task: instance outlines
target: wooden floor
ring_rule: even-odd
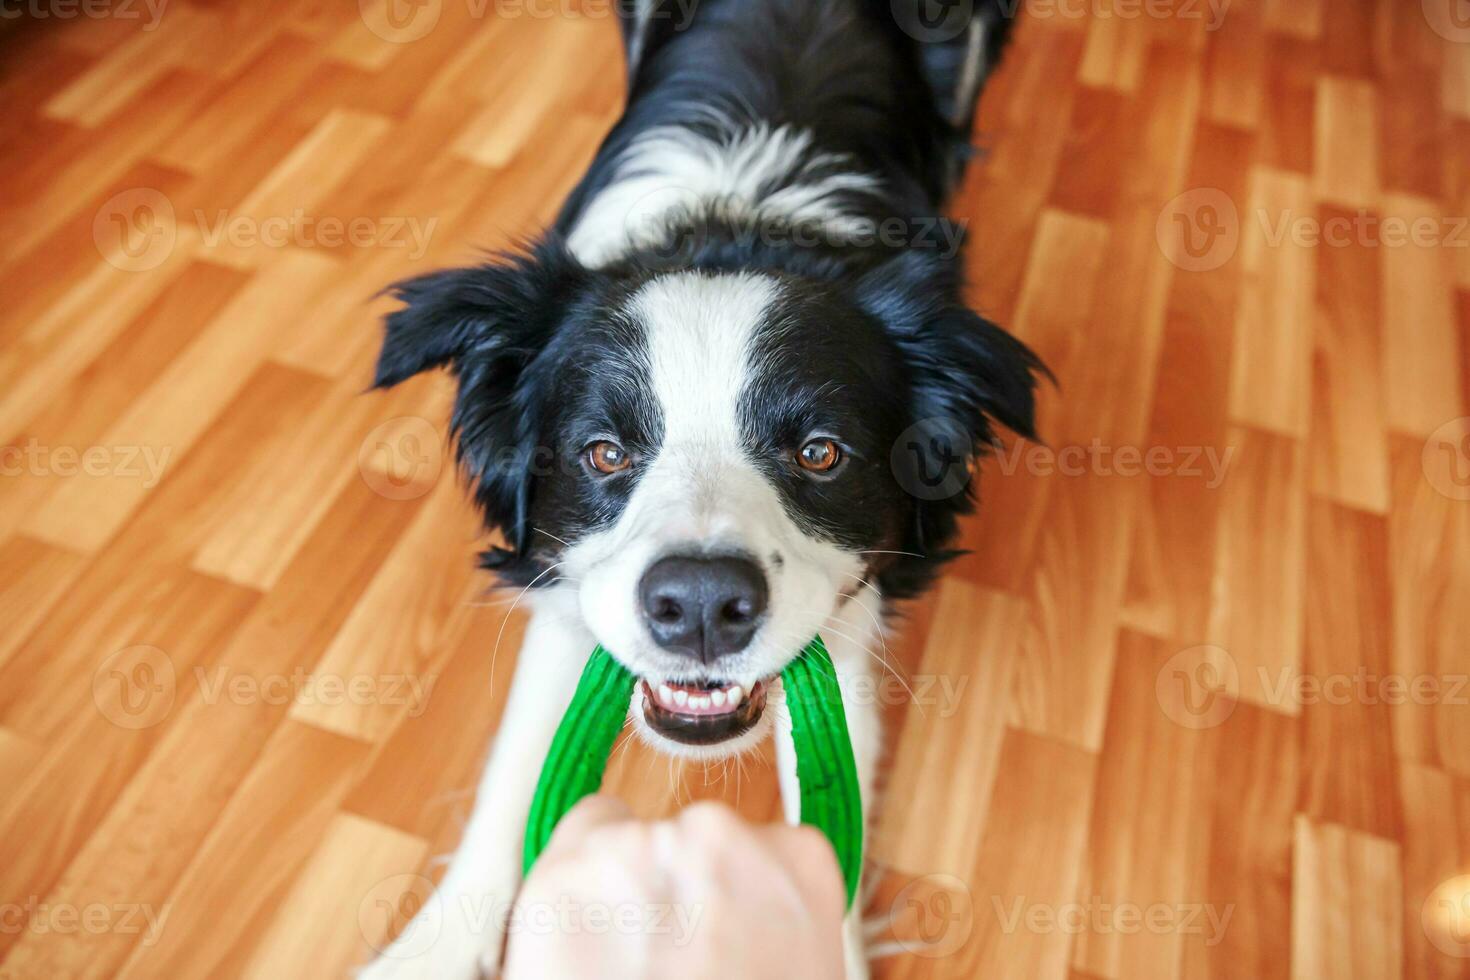
[[[1452,0],[1235,0],[1217,25],[1204,1],[1033,3],[981,112],[989,161],[969,176],[954,212],[970,221],[975,302],[1039,350],[1062,381],[1044,400],[1046,447],[1012,446],[984,467],[985,512],[965,529],[972,550],[893,640],[905,683],[885,686],[892,748],[871,910],[882,978],[1470,978],[1470,830],[1470,119],[1470,25]],[[456,840],[524,623],[471,567],[477,527],[443,452],[447,382],[425,377],[389,394],[362,395],[377,337],[375,290],[404,273],[469,258],[547,221],[618,111],[622,72],[615,27],[605,16],[532,16],[577,4],[492,5],[435,0],[392,22],[372,3],[170,1],[156,23],[141,3],[104,15],[0,20],[0,463],[0,975],[8,977],[342,977],[394,928]],[[724,796],[764,820],[777,813],[770,765],[679,772],[637,749],[620,753],[610,782],[651,814],[698,796]]]

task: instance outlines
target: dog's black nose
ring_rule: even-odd
[[[747,558],[731,557],[667,557],[656,562],[645,573],[638,588],[644,617],[657,644],[686,654],[708,664],[720,656],[744,649],[757,629],[767,604],[767,584],[761,569]]]

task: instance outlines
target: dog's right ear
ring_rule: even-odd
[[[446,366],[458,374],[466,361],[478,357],[495,360],[504,355],[518,361],[535,352],[559,319],[558,300],[572,294],[585,271],[558,242],[544,242],[525,252],[503,255],[496,261],[475,267],[445,270],[402,281],[387,291],[406,305],[385,318],[385,334],[374,377],[374,388],[390,387],[422,371]]]
[[[541,431],[545,385],[535,383],[531,367],[550,344],[570,305],[582,292],[591,274],[555,240],[481,266],[436,272],[399,283],[388,291],[406,305],[386,317],[386,330],[375,373],[374,387],[389,387],[431,368],[448,368],[459,380],[451,422],[458,457],[489,527],[502,529],[508,546],[489,551],[485,562],[506,572],[526,563],[528,515],[535,482],[533,462]]]

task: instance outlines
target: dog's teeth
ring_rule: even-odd
[[[710,696],[713,706],[719,708],[724,706],[726,702],[726,694],[722,691],[717,689],[712,692]]]
[[[733,685],[727,690],[726,696],[730,705],[737,705],[741,702],[744,693],[740,685]]]
[[[673,690],[666,684],[661,684],[658,689],[658,698],[661,703],[667,705],[673,703]]]
[[[690,700],[688,693],[683,690],[678,690],[673,692],[673,697],[675,704],[682,707],[686,705]]]
[[[700,709],[708,708],[710,705],[710,699],[706,696],[691,697],[689,701],[689,706],[693,708]]]

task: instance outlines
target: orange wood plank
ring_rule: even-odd
[[[241,970],[254,952],[256,938],[268,925],[321,838],[329,829],[336,809],[366,757],[370,747],[358,741],[288,721],[282,725],[234,796],[165,903],[172,907],[170,922],[153,946],[136,945],[117,977],[200,976]],[[234,942],[199,943],[196,938],[221,914],[235,922]]]
[[[1404,977],[1409,978],[1447,978],[1464,976],[1470,968],[1467,962],[1462,899],[1469,884],[1463,877],[1470,866],[1470,834],[1466,834],[1467,810],[1470,806],[1470,784],[1432,767],[1409,764],[1401,767],[1399,788],[1404,802],[1406,820],[1402,845]]]
[[[1381,183],[1377,150],[1379,103],[1376,87],[1368,82],[1323,76],[1317,86],[1315,191],[1322,198],[1336,203],[1372,208],[1378,201]],[[1323,51],[1332,52],[1333,46],[1325,43]]]
[[[1382,268],[1379,250],[1365,242],[1349,239],[1318,250],[1317,313],[1313,359],[1311,439],[1307,440],[1311,490],[1347,505],[1382,514],[1388,509],[1387,408],[1381,371],[1383,342],[1379,333],[1382,320]],[[1325,205],[1320,212],[1325,226],[1351,227],[1357,214]]]
[[[183,671],[169,726],[113,805],[97,808],[98,821],[48,896],[53,904],[127,904],[164,910],[173,887],[296,698],[300,680],[340,625],[415,508],[411,503],[384,514],[381,498],[360,483],[347,485],[329,516],[276,587],[240,624],[204,672]],[[137,932],[94,935],[52,932],[22,938],[11,958],[34,964],[38,972],[113,976],[141,938]],[[74,833],[80,836],[90,824],[79,824]]]
[[[1100,977],[1181,977],[1183,943],[1194,934],[1219,943],[1234,912],[1203,901],[1203,881],[1208,869],[1209,816],[1217,740],[1212,730],[1181,724],[1161,702],[1157,690],[1161,673],[1167,671],[1176,652],[1171,644],[1126,631],[1121,635],[1106,731],[1098,765],[1085,875],[1079,895],[1098,908],[1072,946],[1072,966]]]
[[[1216,730],[1220,740],[1210,779],[1211,805],[1207,872],[1197,901],[1231,916],[1222,933],[1195,933],[1184,936],[1183,974],[1191,978],[1232,978],[1243,974],[1267,980],[1291,976],[1294,815],[1301,762],[1295,718],[1243,701],[1235,704]]]
[[[175,456],[156,446],[106,444],[107,431],[128,408],[139,392],[160,375],[189,341],[191,333],[208,321],[243,283],[242,275],[201,261],[169,281],[161,293],[112,340],[66,381],[57,379],[35,413],[12,437],[3,451],[14,465],[0,483],[0,528],[13,529],[65,482],[96,466],[129,472],[139,481],[154,482],[166,473]],[[86,462],[89,451],[95,462]]]
[[[1216,522],[1219,518],[1222,486],[1235,457],[1227,438],[1226,408],[1235,313],[1241,275],[1239,263],[1229,261],[1209,272],[1182,269],[1170,280],[1151,410],[1142,441],[1144,450],[1165,452],[1164,463],[1146,482],[1147,501],[1139,510],[1123,618],[1134,628],[1195,643],[1207,635]],[[1218,190],[1230,197],[1242,193],[1254,140],[1247,132],[1201,123],[1196,133],[1187,185]]]
[[[161,74],[178,63],[200,35],[210,15],[188,7],[177,8],[174,16],[155,18],[153,29],[134,33],[121,44],[113,48],[87,72],[58,92],[43,107],[43,111],[56,118],[72,121],[88,127],[95,127],[137,96]]]
[[[896,799],[911,800],[915,808],[941,807],[958,791],[981,814],[988,810],[1004,737],[1005,708],[1027,618],[1027,605],[1016,597],[955,582],[942,584],[922,662],[911,676],[899,676],[913,693],[901,692],[910,702],[894,753],[887,793]],[[950,823],[943,835],[915,834],[905,812],[885,811],[873,845],[874,858],[883,865],[922,875],[951,861],[962,867],[972,867],[985,833],[983,821]],[[949,773],[945,779],[927,778],[935,772]],[[878,691],[899,692],[885,682]]]
[[[1295,677],[1301,664],[1304,538],[1306,490],[1301,447],[1295,441],[1245,428],[1232,428],[1227,440],[1236,450],[1221,496],[1221,518],[1217,526],[1211,612],[1205,641],[1224,647],[1239,671],[1240,697],[1295,715],[1297,704],[1272,697],[1267,681],[1284,674]]]
[[[269,351],[275,337],[288,331],[302,294],[316,289],[338,270],[336,262],[311,252],[291,251],[280,253],[269,268],[240,291],[187,350],[183,351],[102,437],[103,444],[150,446],[160,455],[166,450],[175,458],[187,453],[217,413],[222,410]],[[117,472],[75,479],[58,488],[25,522],[26,531],[42,539],[88,551],[96,550],[116,532],[153,489],[142,481]]]
[[[1311,346],[1316,266],[1314,248],[1292,232],[1315,218],[1307,181],[1291,173],[1255,168],[1248,199],[1240,209],[1240,256],[1244,274],[1232,362],[1230,406],[1232,419],[1290,436],[1305,436],[1308,420]]]
[[[1068,906],[1077,900],[1091,802],[1095,757],[1074,747],[1018,731],[1009,731],[1002,745],[999,767],[986,822],[989,829],[974,870],[957,875],[968,882],[974,909],[974,931],[961,951],[942,967],[951,976],[990,976],[1002,969],[1041,979],[1066,977],[1068,952],[1072,938],[1058,923]],[[1051,928],[1034,928],[1030,923],[1046,923],[1050,914]]]
[[[1389,980],[1402,976],[1401,932],[1402,928],[1400,849],[1396,843],[1331,824],[1319,824],[1302,815],[1296,819],[1292,909],[1292,977],[1296,980],[1325,977]]]
[[[1010,723],[1096,752],[1101,742],[1107,711],[1107,678],[1111,675],[1119,615],[1127,571],[1126,556],[1142,488],[1137,482],[1116,477],[1087,475],[1055,477],[1051,514],[1041,533],[1037,572],[1029,594],[1033,614],[1016,671]],[[1079,571],[1087,567],[1085,582]]]
[[[0,895],[44,896],[160,739],[180,689],[177,677],[208,658],[259,597],[240,588],[186,574],[171,582],[151,582],[151,595],[168,594],[173,603],[161,609],[158,600],[122,595],[127,610],[113,613],[88,635],[71,640],[86,643],[92,660],[74,665],[50,703],[26,699],[6,706],[4,725],[46,747],[42,755],[0,807],[0,828],[7,837],[27,841],[0,865]],[[8,929],[0,933],[0,951],[36,934]],[[31,909],[23,907],[20,914],[28,921]]]
[[[1453,292],[1455,247],[1447,247],[1455,222],[1441,222],[1440,208],[1431,201],[1395,194],[1384,196],[1384,214],[1396,217],[1409,234],[1399,234],[1396,246],[1384,248],[1385,269],[1383,338],[1385,343],[1384,372],[1390,424],[1393,428],[1422,438],[1447,421],[1465,413],[1457,375],[1459,356]],[[1424,229],[1422,238],[1412,232],[1416,225]],[[1463,230],[1458,235],[1463,239],[1470,233]]]
[[[1388,578],[1387,527],[1382,518],[1349,510],[1339,505],[1314,500],[1308,505],[1305,603],[1302,686],[1284,688],[1283,695],[1300,703],[1304,761],[1299,809],[1315,821],[1334,823],[1392,840],[1400,838],[1403,820],[1389,719],[1398,706],[1416,696],[1409,679],[1393,674],[1390,652],[1390,590]]]
[[[1464,550],[1470,543],[1470,519],[1461,500],[1450,494],[1460,488],[1449,478],[1448,464],[1464,465],[1455,443],[1448,447],[1457,454],[1451,460],[1443,443],[1427,445],[1419,440],[1395,437],[1391,443],[1392,505],[1389,521],[1389,574],[1392,593],[1392,661],[1394,673],[1409,678],[1425,678],[1439,694],[1422,704],[1411,698],[1391,716],[1395,751],[1400,758],[1438,766],[1470,778],[1470,712],[1442,702],[1457,678],[1466,674],[1461,639],[1466,633],[1467,607],[1459,598],[1470,583]],[[1433,479],[1426,478],[1425,455],[1431,460]]]
[[[20,536],[13,536],[0,545],[0,622],[6,623],[6,630],[0,638],[0,666],[65,593],[84,568],[83,560],[73,553]]]
[[[396,884],[404,869],[422,861],[426,847],[424,840],[353,815],[341,814],[332,819],[317,850],[312,854],[264,932],[242,973],[243,977],[275,978],[294,974],[307,960],[324,973],[345,975],[366,962],[389,941],[385,931],[368,932],[363,923],[378,921],[380,899],[390,901],[397,896],[385,896]],[[324,936],[320,921],[332,922],[336,928]]]
[[[525,609],[512,613],[515,592],[486,593],[471,614],[462,618],[463,631],[444,640],[450,657],[425,700],[412,706],[345,803],[345,809],[438,844],[430,854],[446,854],[456,841],[468,817],[483,764],[508,691],[505,681],[514,670],[526,619]],[[430,754],[439,760],[432,768],[422,763]],[[486,704],[486,692],[490,692],[494,702]]]
[[[1327,0],[1266,0],[1265,7],[1268,28],[1290,36],[1311,39],[1319,38],[1322,32]]]
[[[316,666],[314,674],[319,683],[323,678],[397,678],[427,686],[437,676],[446,656],[440,642],[446,622],[468,611],[467,601],[483,587],[472,579],[473,566],[467,561],[444,561],[444,555],[467,550],[475,535],[475,521],[456,480],[441,480]],[[410,709],[407,703],[346,698],[336,703],[323,699],[295,704],[290,714],[296,721],[376,742],[397,725]],[[397,625],[392,630],[383,628],[388,621]]]
[[[1265,106],[1261,129],[1260,161],[1267,166],[1304,175],[1312,173],[1316,165],[1316,116],[1318,111],[1316,77],[1321,58],[1319,44],[1279,35],[1268,35],[1265,41]]]

